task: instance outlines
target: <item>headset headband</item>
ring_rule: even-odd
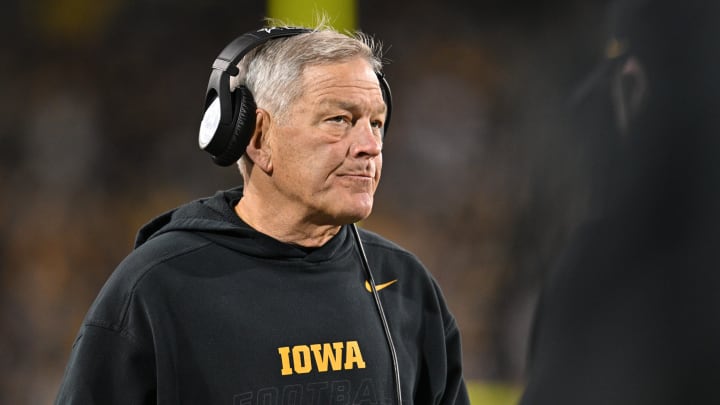
[[[282,28],[274,27],[261,29],[257,31],[244,34],[234,40],[223,49],[213,64],[213,68],[227,73],[231,76],[236,76],[239,72],[236,65],[248,52],[271,39],[282,37],[298,35],[299,34],[312,32],[312,30],[303,28]]]
[[[214,61],[206,93],[205,108],[207,109],[215,97],[219,98],[220,102],[221,116],[220,123],[226,125],[233,121],[233,108],[231,100],[230,77],[239,74],[237,64],[247,53],[271,39],[296,35],[311,32],[311,30],[302,28],[281,28],[273,27],[259,30],[241,35],[226,46]],[[223,146],[228,140],[222,139]]]

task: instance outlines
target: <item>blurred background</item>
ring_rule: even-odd
[[[196,140],[211,63],[224,45],[242,33],[261,27],[270,10],[266,1],[178,0],[4,0],[0,17],[0,269],[0,404],[50,404],[54,396],[82,318],[105,280],[131,248],[136,230],[152,217],[179,204],[238,184],[241,180],[235,168],[218,168],[198,149]],[[572,92],[604,55],[604,1],[395,0],[356,0],[351,24],[385,43],[386,72],[394,97],[393,123],[384,148],[385,168],[373,215],[362,224],[416,253],[437,278],[462,331],[466,375],[478,404],[511,404],[523,386],[528,334],[540,282],[571,231],[587,213],[588,151],[582,137],[563,124],[563,107]]]

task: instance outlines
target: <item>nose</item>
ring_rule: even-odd
[[[374,157],[379,155],[382,151],[382,138],[383,136],[382,129],[373,127],[369,121],[358,121],[354,128],[353,144],[351,147],[351,152],[353,156],[367,156]]]

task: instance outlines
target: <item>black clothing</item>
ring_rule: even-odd
[[[387,404],[395,402],[391,357],[373,296],[365,289],[366,275],[348,225],[321,248],[307,250],[278,241],[252,229],[234,213],[233,206],[241,197],[242,189],[234,189],[188,204],[154,219],[139,232],[135,250],[122,262],[106,283],[87,315],[76,340],[56,404],[310,404],[349,403]],[[377,284],[398,280],[379,291],[398,354],[405,403],[469,403],[462,376],[459,331],[436,282],[415,256],[371,232],[361,229],[361,238]]]
[[[582,227],[564,256],[544,284],[531,339],[528,382],[520,405],[606,405],[657,405],[714,403],[720,374],[720,324],[718,320],[720,304],[720,274],[717,270],[717,237],[713,242],[689,238],[685,241],[664,237],[648,238],[644,228],[637,228],[632,221],[602,220]]]
[[[720,172],[717,160],[720,144],[719,86],[720,46],[717,20],[720,3],[701,0],[673,1],[614,1],[624,12],[617,17],[622,29],[615,29],[636,65],[617,66],[614,85],[627,84],[626,88],[614,87],[615,107],[628,113],[626,131],[596,131],[596,136],[604,135],[611,148],[594,152],[609,164],[595,173],[592,217],[578,231],[543,286],[531,339],[527,387],[521,405],[661,405],[718,403],[717,384],[720,379],[720,259],[718,255],[720,216]],[[648,83],[641,102],[634,110],[619,102],[623,94],[630,95],[639,76]],[[586,121],[581,128],[599,127],[608,129],[611,120]],[[618,75],[634,71],[637,75]]]

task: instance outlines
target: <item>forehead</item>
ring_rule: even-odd
[[[344,61],[306,66],[302,73],[303,89],[307,92],[321,92],[325,89],[338,88],[350,88],[371,90],[374,89],[379,89],[379,83],[376,75],[369,62],[362,58],[358,57]]]

